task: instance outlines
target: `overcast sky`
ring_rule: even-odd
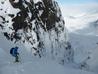
[[[57,1],[63,4],[83,4],[94,3],[98,3],[98,0],[59,0]]]
[[[73,16],[77,15],[80,15],[88,13],[96,13],[97,12],[98,14],[98,0],[57,0],[60,6],[64,17],[68,16],[69,15],[75,15]]]

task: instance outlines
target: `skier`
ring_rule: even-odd
[[[10,49],[10,53],[14,58],[15,56],[15,62],[19,62],[19,58],[18,47],[17,46],[15,47]]]

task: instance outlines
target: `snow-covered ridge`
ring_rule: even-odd
[[[59,61],[64,63],[65,62],[71,61],[72,63],[73,57],[73,49],[72,49],[70,44],[67,39],[66,32],[67,34],[64,21],[62,17],[61,11],[59,7],[57,2],[56,1],[48,0],[17,0],[15,1],[11,0],[7,0],[5,1],[0,1],[0,19],[1,19],[0,23],[1,31],[6,38],[14,43],[20,43],[25,46],[28,51],[34,53],[32,54],[41,57],[43,56],[50,57],[54,58],[55,60],[59,60]]]

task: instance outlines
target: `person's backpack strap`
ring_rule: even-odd
[[[14,54],[13,53],[14,48],[11,48],[10,50],[10,54]]]

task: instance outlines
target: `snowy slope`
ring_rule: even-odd
[[[0,47],[0,58],[6,58],[2,60],[0,60],[0,74],[33,74],[31,73],[36,74],[67,74],[65,73],[70,74],[74,74],[72,73],[77,74],[96,74],[92,72],[89,72],[81,70],[69,68],[63,66],[52,60],[44,58],[40,59],[34,58],[33,59],[29,56],[29,58],[32,60],[24,60],[24,62],[16,63],[14,63],[10,61],[11,59],[11,57],[10,57],[6,55],[5,56],[6,52],[2,49]],[[28,57],[24,57],[27,58],[28,58]],[[7,62],[4,62],[5,61]]]
[[[94,54],[95,52],[98,53],[98,43],[97,45],[98,41],[98,37],[96,36],[88,35],[84,35],[72,33],[70,33],[69,36],[70,37],[70,41],[72,45],[75,50],[73,51],[75,51],[75,55],[74,58],[75,62],[80,63],[84,61],[88,61],[86,60],[88,57],[89,56],[94,56]],[[96,59],[97,57],[95,53],[95,55],[96,57],[93,57],[94,60],[92,62],[95,60],[96,61],[98,60]],[[98,62],[95,63],[97,67],[98,63]],[[89,65],[91,65],[90,62]],[[92,60],[92,57],[91,58]]]
[[[19,48],[20,57],[20,61],[22,62],[18,63],[14,63],[14,57],[12,57],[9,53],[9,51],[10,47],[13,47],[11,46],[15,44],[11,44],[13,42],[9,42],[11,43],[5,46],[7,47],[1,46],[0,47],[2,47],[3,49],[0,48],[0,59],[1,57],[0,62],[0,74],[14,74],[12,73],[17,74],[29,74],[27,73],[32,74],[32,73],[37,74],[67,74],[65,73],[69,74],[73,74],[73,73],[77,74],[81,73],[82,74],[96,74],[92,72],[89,72],[77,69],[73,69],[72,67],[68,67],[67,63],[65,66],[64,66],[60,64],[58,64],[58,62],[49,58],[41,58],[41,59],[33,57],[26,49],[21,46],[19,47],[20,49]],[[4,40],[1,42],[8,43],[8,41]],[[0,43],[0,45],[4,45],[2,44]],[[0,37],[2,37],[1,35]],[[8,47],[9,49],[7,49]],[[5,41],[7,42],[4,42]]]
[[[69,39],[71,43],[73,48],[74,48],[74,61],[79,64],[81,64],[85,63],[87,66],[85,67],[87,67],[92,71],[94,71],[98,73],[98,62],[97,58],[98,54],[97,56],[98,52],[98,20],[97,22],[98,18],[98,13],[87,13],[80,16],[77,16],[73,18],[72,19],[72,15],[71,17],[67,17],[66,20],[67,20],[66,22],[67,28],[69,32]]]

